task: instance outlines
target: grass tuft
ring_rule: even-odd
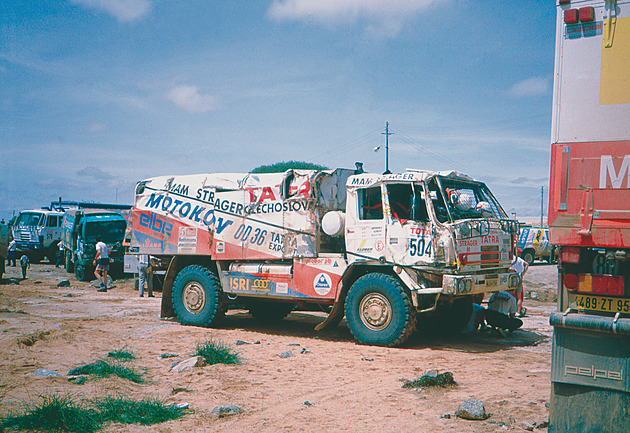
[[[110,422],[126,424],[135,423],[145,425],[150,425],[181,418],[185,413],[185,409],[181,409],[172,404],[167,404],[163,401],[151,398],[136,401],[132,399],[108,397],[104,399],[96,400],[88,407],[81,403],[77,404],[70,396],[51,395],[41,397],[41,404],[26,406],[20,414],[11,414],[6,417],[0,418],[0,430],[7,429],[14,429],[20,431],[63,432],[92,433],[101,429],[104,423]]]
[[[177,408],[174,404],[167,404],[162,400],[151,398],[147,398],[137,401],[121,397],[109,397],[95,402],[94,405],[101,415],[101,419],[104,421],[127,424],[135,423],[143,425],[149,425],[177,419],[183,416],[185,410]]]
[[[110,358],[115,359],[119,361],[128,361],[135,360],[136,356],[132,352],[127,350],[126,351],[124,347],[123,348],[113,351],[109,352],[107,356]]]
[[[104,361],[100,360],[93,363],[74,369],[69,372],[69,375],[91,375],[102,378],[113,376],[117,376],[135,383],[145,383],[141,373],[137,372],[135,369],[118,364],[110,364]]]
[[[405,380],[402,388],[413,388],[436,387],[446,387],[457,384],[456,383],[451,372],[446,372],[437,375],[436,377],[432,376],[424,375],[417,379],[413,381]]]
[[[27,405],[21,414],[11,414],[8,416],[0,419],[0,427],[14,429],[22,431],[81,432],[91,433],[96,431],[102,427],[97,413],[92,409],[84,407],[82,404],[78,404],[69,396],[52,395],[50,396],[41,396],[42,400],[41,405]]]
[[[205,359],[206,363],[210,365],[222,363],[223,364],[240,364],[240,358],[238,353],[232,351],[229,347],[222,343],[211,339],[204,343],[198,343],[196,349],[195,356],[201,356]]]

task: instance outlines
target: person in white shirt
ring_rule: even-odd
[[[95,258],[93,263],[96,267],[94,274],[100,283],[100,287],[97,292],[107,292],[107,275],[109,268],[109,255],[108,246],[102,241],[100,236],[96,236],[96,253]]]
[[[138,255],[139,265],[139,296],[143,298],[144,292],[145,280],[147,284],[147,293],[148,297],[154,297],[153,292],[153,275],[152,266],[148,255]]]
[[[515,295],[517,302],[517,308],[516,317],[522,317],[526,314],[526,310],[523,306],[523,287],[522,283],[524,274],[528,271],[529,265],[526,261],[519,257],[514,255],[512,262],[512,266],[510,268],[510,272],[516,272],[520,277],[519,285],[515,290]]]

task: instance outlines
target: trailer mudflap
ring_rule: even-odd
[[[168,318],[175,317],[175,314],[172,301],[172,289],[178,270],[178,256],[173,256],[170,262],[165,276],[162,290],[161,307],[161,318]]]
[[[550,415],[548,431],[552,433],[570,432],[603,431],[614,433],[627,433],[627,421],[630,414],[630,319],[588,315],[575,313],[551,313],[550,324],[554,327],[552,353]]]
[[[630,319],[588,315],[573,313],[565,315],[558,313],[553,313],[550,318],[550,323],[554,328],[552,354],[552,367],[551,378],[552,382],[556,382],[616,390],[630,393]]]

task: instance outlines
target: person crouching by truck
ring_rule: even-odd
[[[96,253],[95,258],[93,263],[96,268],[94,274],[97,279],[100,283],[100,287],[97,292],[107,292],[107,274],[109,270],[109,253],[107,245],[102,241],[100,236],[96,236]]]

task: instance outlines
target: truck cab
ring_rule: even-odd
[[[78,280],[85,281],[90,280],[93,273],[93,262],[96,252],[95,248],[97,236],[100,236],[102,241],[107,244],[109,250],[110,264],[110,269],[115,272],[121,270],[123,265],[124,249],[122,245],[127,224],[126,220],[120,213],[100,210],[78,210],[74,209],[66,211],[63,223],[63,239],[66,271],[74,272]]]
[[[20,213],[12,229],[13,236],[16,241],[16,247],[18,251],[29,256],[31,262],[37,263],[45,257],[52,261],[56,255],[58,242],[61,240],[61,236],[63,216],[63,212],[40,209],[38,210],[25,210]]]

